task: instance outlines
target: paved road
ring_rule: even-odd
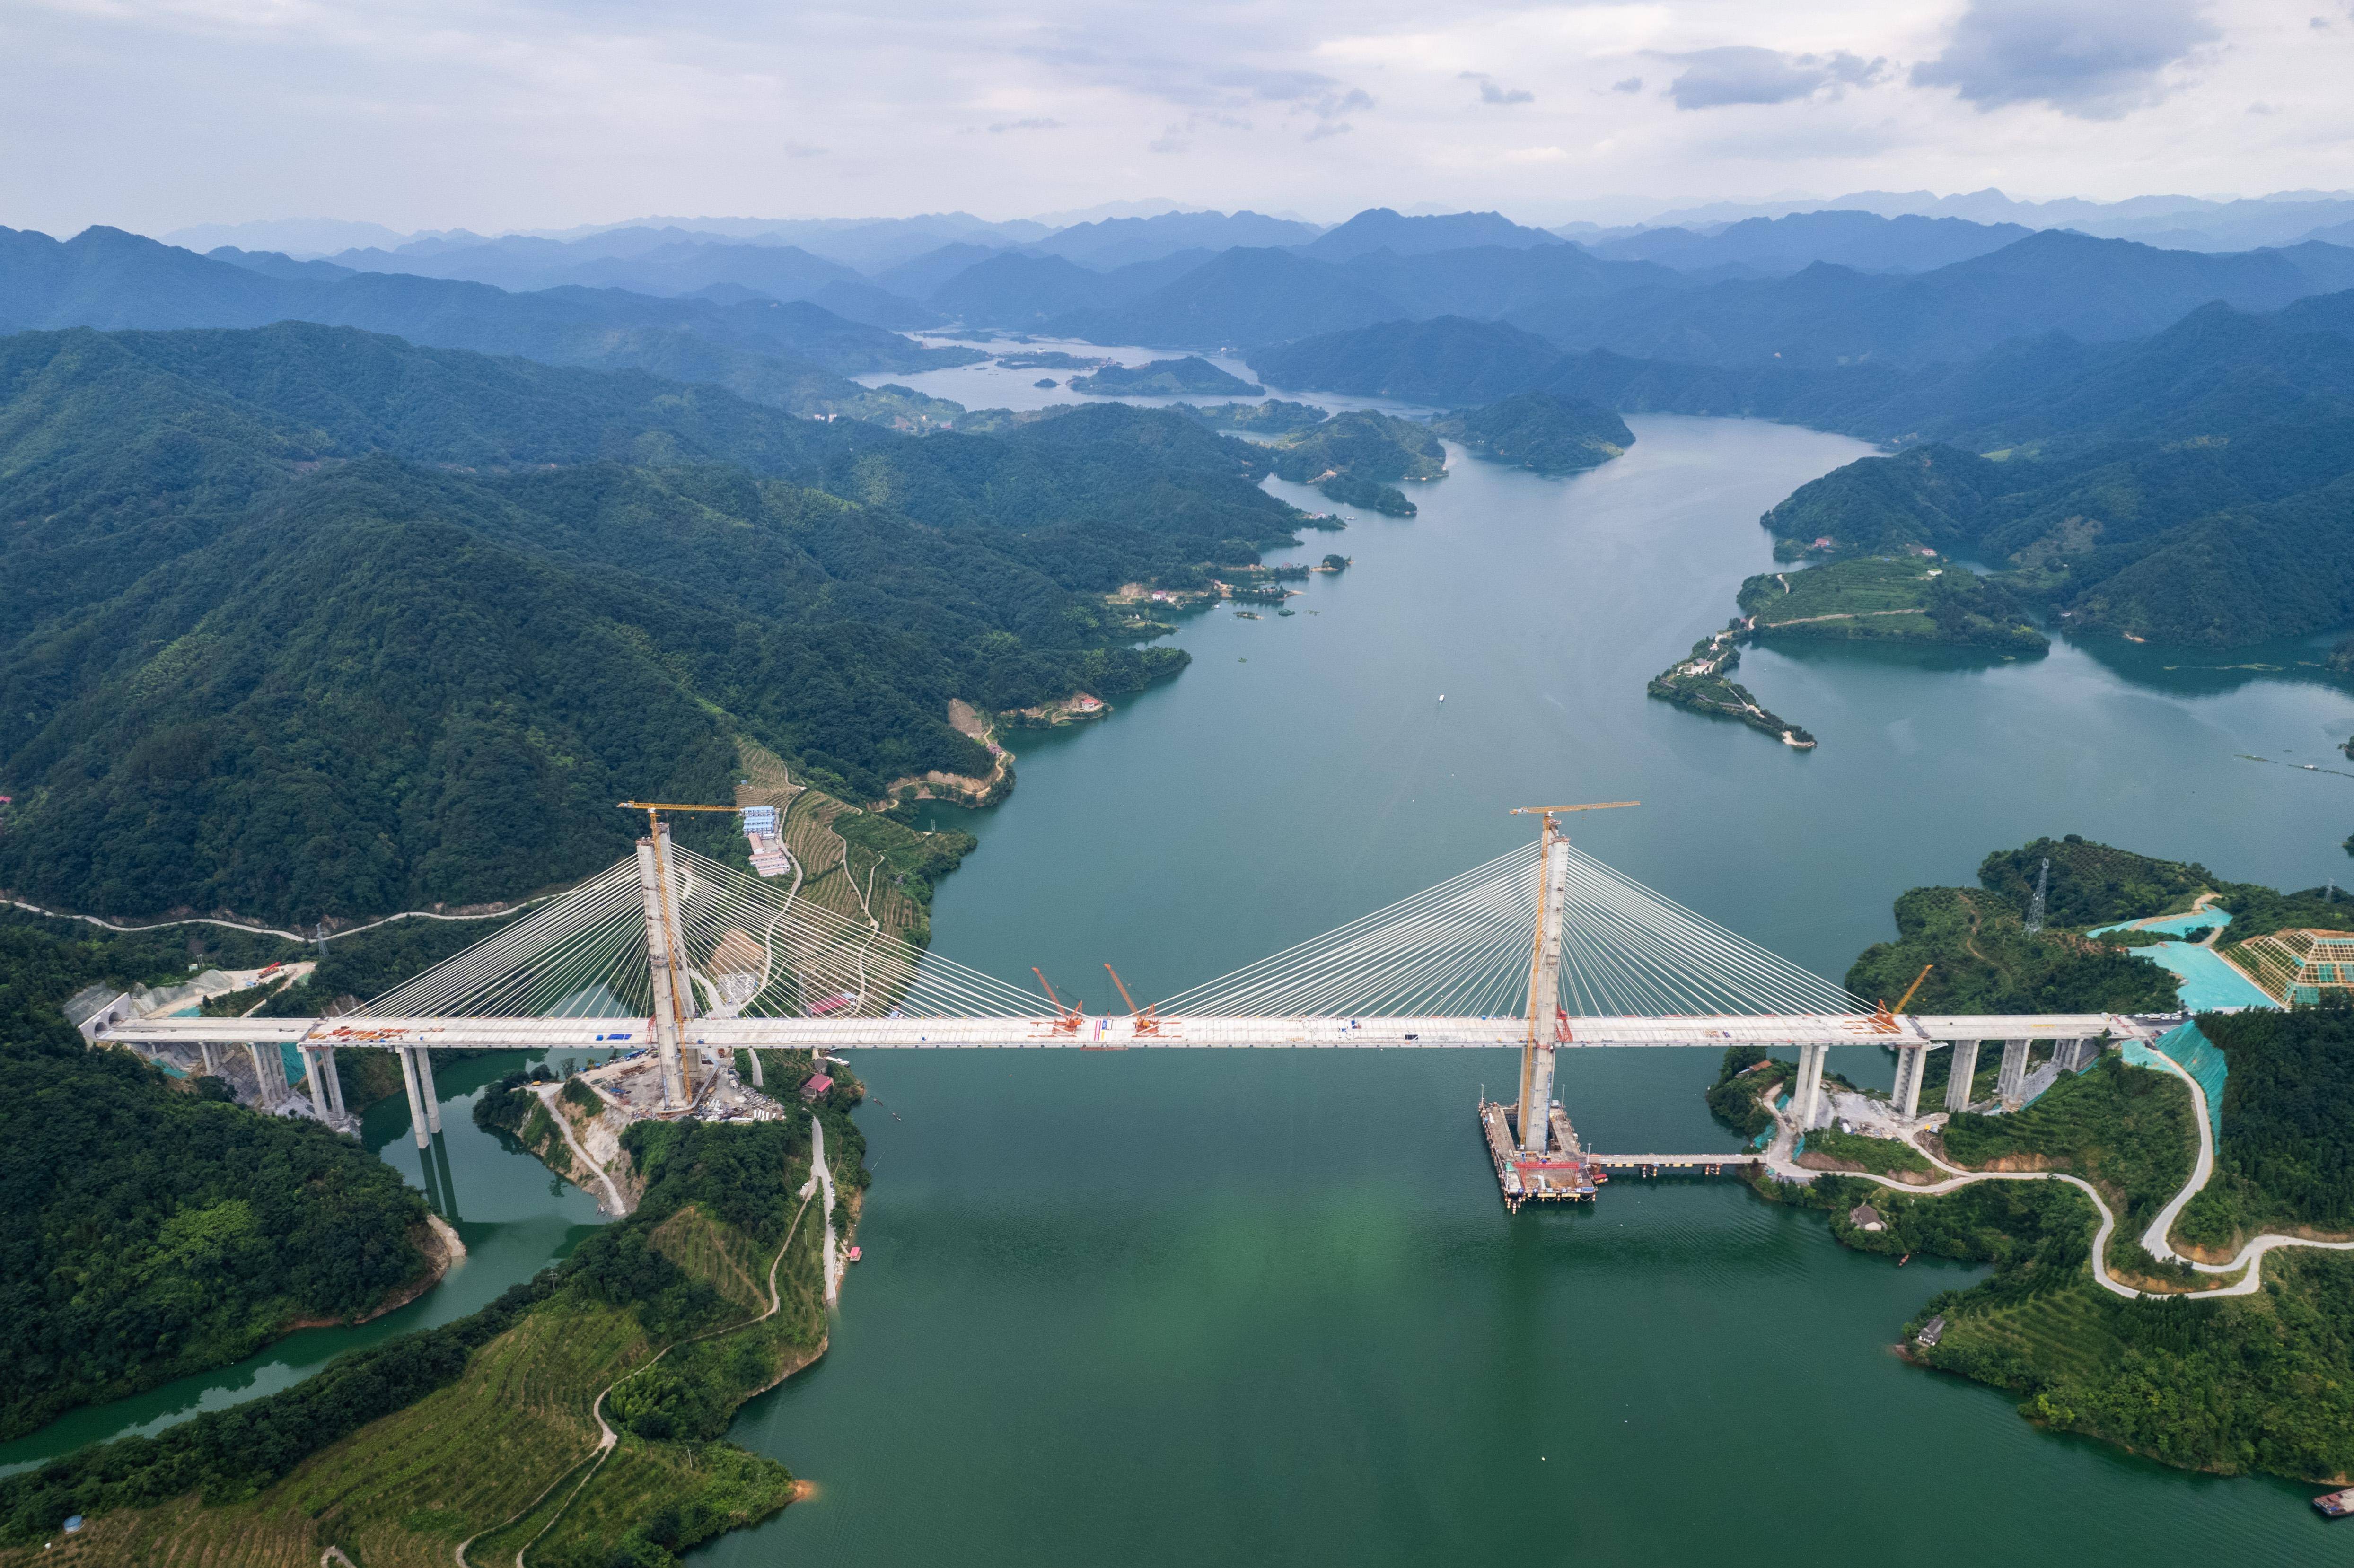
[[[2354,1251],[2354,1241],[2327,1242],[2268,1233],[2250,1240],[2229,1264],[2214,1265],[2180,1260],[2200,1273],[2213,1275],[2245,1274],[2231,1283],[2206,1289],[2183,1292],[2145,1292],[2113,1279],[2105,1267],[2105,1248],[2117,1220],[2100,1192],[2084,1179],[2062,1172],[1973,1172],[1953,1165],[1920,1146],[1915,1136],[1905,1142],[1950,1179],[1918,1186],[1867,1172],[1849,1172],[1893,1190],[1918,1195],[1935,1195],[1984,1181],[2062,1181],[2086,1192],[2101,1216],[2091,1251],[2094,1277],[2107,1291],[2126,1298],[2156,1298],[2176,1294],[2194,1298],[2254,1294],[2261,1287],[2261,1261],[2269,1251],[2286,1246],[2307,1246]],[[2172,1072],[2190,1088],[2200,1148],[2190,1180],[2160,1212],[2142,1238],[2144,1248],[2161,1260],[2178,1257],[2167,1241],[2176,1219],[2212,1176],[2214,1164],[2212,1127],[2203,1089],[2190,1073],[2160,1053],[2153,1052],[2161,1069]],[[1796,1165],[1792,1151],[1799,1130],[1785,1113],[1776,1110],[1776,1133],[1766,1152],[1767,1170],[1786,1180],[1810,1182],[1823,1173]]]

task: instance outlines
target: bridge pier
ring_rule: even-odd
[[[1821,1081],[1828,1046],[1821,1044],[1802,1044],[1799,1048],[1798,1070],[1793,1085],[1791,1098],[1791,1112],[1800,1131],[1812,1128],[1821,1099]]]
[[[315,1115],[323,1123],[330,1120],[328,1101],[323,1086],[318,1048],[308,1044],[300,1044],[297,1048],[304,1066],[305,1085]]]
[[[744,1054],[749,1058],[751,1069],[750,1077],[754,1088],[764,1088],[763,1072],[758,1049],[748,1049]]]
[[[257,1097],[264,1110],[275,1112],[291,1092],[286,1081],[283,1060],[275,1043],[265,1044],[249,1042],[247,1046],[257,1081]]]
[[[200,1052],[204,1075],[209,1076],[220,1076],[219,1070],[214,1055],[214,1048],[211,1041],[200,1042]]]
[[[1952,1043],[1951,1070],[1946,1101],[1946,1108],[1951,1112],[1962,1112],[1967,1109],[1981,1042],[1964,1041]]]
[[[1998,1087],[1998,1096],[2005,1111],[2016,1111],[2022,1102],[2031,1042],[2026,1039],[2005,1040]]]
[[[2062,1072],[2081,1073],[2089,1068],[2101,1054],[2101,1043],[2096,1037],[2059,1040],[2055,1044],[2053,1060]]]
[[[429,1131],[436,1134],[443,1130],[428,1046],[412,1046]]]
[[[335,1048],[332,1046],[313,1047],[323,1063],[324,1082],[331,1108],[337,1118],[346,1118],[348,1114],[336,1066]]]
[[[421,1151],[429,1147],[430,1137],[424,1101],[420,1090],[417,1064],[410,1048],[395,1047],[401,1064],[416,1144]]]
[[[1895,1079],[1891,1100],[1900,1117],[1907,1121],[1917,1118],[1921,1083],[1929,1044],[1899,1045]]]

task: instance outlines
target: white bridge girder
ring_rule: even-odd
[[[1522,1049],[1528,1042],[1525,1017],[1181,1017],[1140,1022],[1126,1015],[1084,1016],[1073,1026],[1055,1018],[705,1018],[680,1021],[681,1044],[725,1049],[1342,1048]],[[1957,1041],[2155,1037],[2159,1028],[2127,1015],[1874,1016],[1867,1013],[1696,1017],[1570,1017],[1558,1033],[1554,1049],[1846,1045],[1936,1046]],[[345,1017],[332,1018],[159,1018],[122,1022],[100,1034],[102,1041],[129,1044],[289,1044],[348,1048],[625,1050],[656,1045],[652,1021],[646,1018]]]

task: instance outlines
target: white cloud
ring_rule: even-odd
[[[1547,223],[1611,197],[1630,217],[1698,198],[1999,185],[2027,196],[2354,186],[2354,30],[2341,0],[1623,0],[1610,5],[1471,0],[1436,12],[1421,0],[1195,0],[1182,8],[1135,0],[881,0],[854,8],[691,0],[652,7],[595,0],[18,0],[0,16],[0,224],[67,233],[96,220],[156,232],[199,222],[313,215],[373,219],[401,228],[541,228],[656,214],[856,215],[960,208],[1006,217],[1142,196],[1340,218],[1364,206],[1486,207]]]
[[[1843,50],[1821,54],[1789,54],[1754,46],[1727,46],[1662,57],[1682,68],[1667,90],[1678,109],[1692,111],[1741,104],[1776,104],[1819,97],[1836,97],[1850,86],[1869,86],[1889,75],[1885,58],[1865,59]]]
[[[2168,71],[2220,36],[2200,0],[2136,0],[2128,5],[2111,0],[1970,0],[1941,56],[1915,67],[1911,77],[1915,85],[1954,88],[1961,98],[1983,110],[2037,101],[2083,118],[2112,118],[2158,101],[2172,88]]]

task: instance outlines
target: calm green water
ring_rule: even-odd
[[[1971,1272],[1924,1261],[1901,1269],[1838,1249],[1819,1221],[1757,1202],[1727,1182],[1613,1183],[1590,1212],[1502,1213],[1471,1123],[1472,1099],[1516,1071],[1509,1054],[867,1054],[875,1189],[829,1357],[742,1413],[735,1436],[821,1482],[820,1499],[697,1554],[711,1564],[1429,1563],[1516,1550],[1541,1563],[2142,1563],[2159,1553],[2242,1563],[2320,1562],[2330,1544],[2298,1486],[2189,1477],[2026,1425],[2000,1393],[1902,1366],[1886,1348],[1917,1303]],[[1643,808],[1574,823],[1595,853],[1835,978],[1909,885],[1968,879],[1987,850],[2066,831],[2201,859],[2225,874],[2302,886],[2338,871],[2354,783],[2232,760],[2238,751],[2322,762],[2354,726],[2354,698],[2296,672],[2212,671],[2066,649],[2026,663],[1830,652],[1747,656],[1750,683],[1823,739],[1811,756],[1645,700],[1643,681],[1730,612],[1733,586],[1769,559],[1758,513],[1861,448],[1837,438],[1756,423],[1647,418],[1630,457],[1577,481],[1547,481],[1460,459],[1410,523],[1368,520],[1302,554],[1351,553],[1352,572],[1312,580],[1293,618],[1204,617],[1182,633],[1195,665],[1091,730],[1027,740],[1011,803],[960,821],[982,843],[937,903],[938,948],[1008,976],[1034,965],[1103,1006],[1106,959],[1141,993],[1166,994],[1419,888],[1517,842],[1511,804],[1638,797]],[[1605,1147],[1724,1147],[1697,1093],[1714,1065],[1696,1053],[1568,1054],[1564,1094],[1581,1129]],[[1884,1075],[1872,1052],[1839,1069]]]

